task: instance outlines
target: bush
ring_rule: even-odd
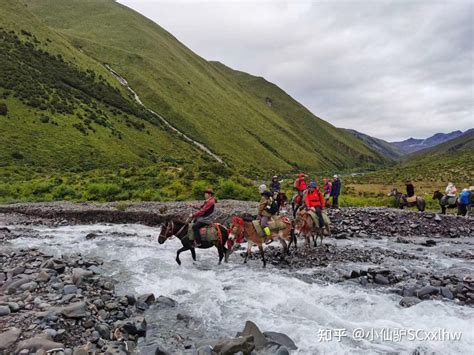
[[[117,198],[115,197],[122,191],[118,185],[110,183],[93,183],[88,186],[87,190],[87,194],[86,198],[90,200],[105,201],[113,201]]]
[[[196,199],[201,199],[203,196],[204,192],[208,187],[208,183],[205,181],[201,180],[197,180],[192,183],[192,188],[191,186],[192,193],[192,197]]]
[[[254,190],[254,189],[250,187],[246,187],[231,180],[221,180],[218,189],[216,196],[220,199],[224,199],[247,200],[254,200],[258,199],[258,196]]]
[[[40,119],[41,122],[44,123],[48,123],[50,119],[50,117],[46,116],[42,116]]]
[[[0,115],[6,116],[8,113],[8,108],[6,104],[4,103],[0,103]]]

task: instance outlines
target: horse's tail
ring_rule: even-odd
[[[227,251],[227,250],[226,246],[229,235],[228,230],[224,225],[218,224],[217,229],[218,227],[218,232],[222,237],[221,241],[223,250],[225,254]]]

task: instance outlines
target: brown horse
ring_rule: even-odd
[[[280,229],[272,229],[272,222],[269,223],[271,232],[270,236],[263,238],[256,230],[252,222],[253,221],[247,221],[240,217],[237,216],[232,218],[231,224],[229,228],[229,240],[235,240],[244,237],[248,244],[247,250],[244,262],[245,264],[253,246],[257,245],[259,248],[264,268],[266,266],[266,262],[263,247],[263,242],[270,242],[274,240],[279,240],[284,250],[284,254],[289,254],[289,247],[295,239],[293,224],[288,218],[273,217],[273,221],[284,221],[285,227]],[[226,252],[226,261],[231,253],[231,249]]]
[[[176,236],[182,243],[183,247],[177,251],[176,262],[181,266],[181,262],[179,256],[181,252],[190,250],[194,261],[196,261],[196,256],[194,242],[189,239],[188,234],[189,223],[185,223],[172,220],[171,221],[167,221],[161,230],[158,239],[158,243],[162,244],[167,240],[174,236]],[[228,237],[228,230],[223,226],[217,223],[208,227],[214,227],[219,237],[214,241],[201,240],[201,245],[197,248],[204,249],[210,248],[215,246],[218,250],[219,256],[219,265],[220,265],[227,249],[225,247]]]
[[[432,199],[434,200],[438,200],[441,208],[441,212],[442,214],[446,214],[446,209],[452,209],[456,208],[458,212],[456,214],[461,215],[460,205],[458,199],[459,198],[455,198],[455,203],[450,205],[449,200],[451,199],[445,199],[442,197],[446,196],[438,190],[436,190],[433,194]]]
[[[406,195],[400,192],[395,188],[393,188],[391,192],[387,195],[395,197],[395,205],[397,208],[404,209],[404,207],[411,207],[416,206],[421,213],[425,210],[426,204],[425,200],[421,197],[417,196],[415,201],[413,202],[408,202],[407,199]]]
[[[324,231],[326,231],[328,236],[330,236],[331,232],[329,224],[325,223],[324,227],[320,227],[319,224],[315,223],[313,219],[309,213],[303,210],[297,213],[296,219],[294,223],[295,225],[295,234],[303,234],[306,240],[306,247],[311,248],[310,239],[311,236],[313,240],[314,247],[317,247],[317,242],[318,236],[321,241],[320,245],[322,246],[323,239],[324,235]]]

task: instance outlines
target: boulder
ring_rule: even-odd
[[[263,334],[267,339],[275,342],[285,347],[290,350],[295,350],[298,348],[297,347],[293,340],[283,333],[268,331],[270,332],[263,332]]]
[[[238,337],[236,338],[224,339],[220,341],[214,346],[213,351],[219,354],[226,355],[235,354],[241,352],[245,354],[252,352],[255,348],[254,339],[252,335]]]
[[[47,272],[43,271],[40,271],[37,276],[36,279],[37,282],[44,283],[48,282],[50,280],[50,276]]]
[[[93,271],[87,270],[80,268],[74,268],[72,272],[72,280],[73,282],[76,286],[81,284],[83,280],[93,276]]]
[[[11,312],[11,310],[9,306],[7,305],[2,305],[4,306],[0,306],[0,317],[2,316],[6,316],[10,314]]]
[[[445,298],[450,299],[454,299],[454,296],[450,289],[447,287],[441,287],[440,289],[441,295]]]
[[[243,337],[248,336],[252,336],[255,347],[258,348],[263,347],[267,341],[264,334],[262,333],[256,324],[251,321],[247,321],[245,325],[244,329],[241,334]]]
[[[403,297],[400,302],[400,306],[407,308],[408,308],[417,304],[421,302],[421,301],[419,298],[415,297]]]
[[[86,303],[84,302],[77,302],[64,307],[60,308],[58,312],[67,318],[74,318],[74,319],[86,317],[88,313],[87,312]]]
[[[61,343],[58,343],[51,340],[45,335],[41,336],[37,336],[23,341],[19,343],[16,349],[16,352],[20,352],[24,350],[28,349],[30,353],[35,352],[39,350],[43,350],[47,351],[53,349],[62,348],[65,346]]]
[[[387,285],[390,284],[388,278],[380,274],[376,274],[374,280],[375,283],[383,285]]]
[[[156,304],[159,304],[160,306],[169,307],[175,307],[176,305],[176,301],[168,297],[164,296],[159,296],[157,300],[156,299]]]
[[[0,352],[1,352],[9,347],[14,344],[19,337],[21,333],[21,330],[17,328],[11,328],[7,330],[6,330],[1,333],[0,334]]]

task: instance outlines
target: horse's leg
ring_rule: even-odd
[[[258,248],[259,248],[262,259],[264,269],[266,266],[265,256],[264,254],[263,245],[264,244],[260,243],[258,244]]]
[[[446,214],[446,207],[443,205],[441,205],[442,213],[443,215]]]
[[[284,256],[285,254],[289,254],[288,251],[288,246],[286,242],[283,238],[280,238],[280,242],[283,248],[282,260],[283,258],[284,260]]]
[[[220,265],[221,264],[222,260],[224,257],[224,252],[223,247],[221,243],[218,243],[217,247],[219,255],[219,261],[218,265]]]
[[[193,260],[196,261],[196,255],[195,248],[193,247],[188,248],[190,249],[192,256]]]
[[[188,246],[184,246],[177,251],[176,262],[179,264],[177,265],[181,265],[181,262],[179,256],[181,252],[191,249]],[[194,251],[194,250],[192,247],[191,250],[192,254]]]
[[[253,242],[249,240],[248,243],[248,245],[246,255],[244,261],[244,263],[247,263],[247,259],[251,251],[252,245],[253,247]]]
[[[294,229],[292,229],[290,233],[291,233],[291,238],[293,243],[294,241],[295,246],[295,250],[297,250],[297,240],[296,235]]]

